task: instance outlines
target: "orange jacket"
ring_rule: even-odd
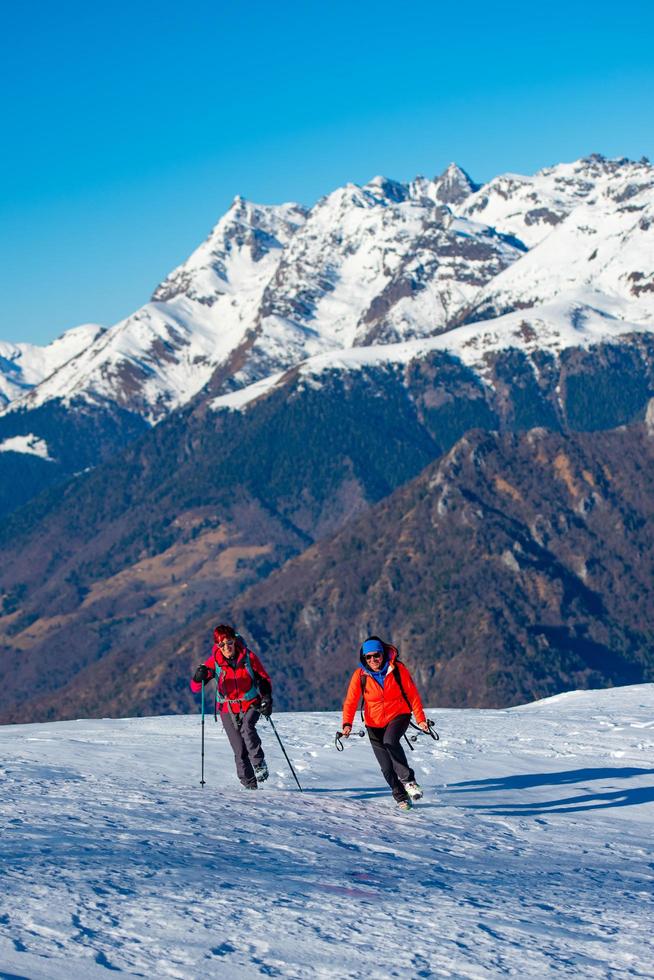
[[[414,682],[407,668],[401,663],[397,662],[397,650],[393,647],[388,646],[390,665],[386,674],[383,687],[362,667],[356,669],[351,678],[343,705],[343,726],[352,725],[361,697],[361,681],[363,676],[367,676],[364,693],[364,722],[368,727],[386,727],[397,715],[408,714],[410,710],[396,679],[397,672],[400,675],[402,686],[418,725],[426,720],[421,700]]]

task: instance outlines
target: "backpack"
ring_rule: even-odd
[[[362,722],[364,722],[364,716],[365,690],[367,681],[369,676],[363,669],[360,676],[361,690],[360,717]],[[410,714],[411,714],[413,710],[402,684],[399,668],[396,672],[396,678],[395,678],[403,698],[408,705]],[[394,665],[398,667],[402,663],[397,657],[394,662]]]

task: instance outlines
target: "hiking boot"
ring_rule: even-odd
[[[405,799],[397,801],[397,805],[402,811],[407,812],[412,809],[412,804],[410,799]]]
[[[242,783],[243,788],[247,790],[256,790],[258,787],[256,782],[252,783]]]
[[[405,789],[409,795],[412,801],[415,801],[421,799],[423,795],[423,791],[419,784],[415,781],[411,781],[404,784]]]
[[[269,778],[269,771],[265,761],[260,765],[254,767],[254,772],[256,779],[258,783],[262,783]]]

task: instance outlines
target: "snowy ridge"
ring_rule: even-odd
[[[465,200],[460,213],[490,225],[503,233],[515,235],[530,248],[542,241],[581,203],[601,206],[610,202],[616,207],[626,204],[633,195],[654,191],[654,167],[646,160],[635,162],[624,159],[611,160],[595,154],[571,163],[565,163],[543,169],[531,177],[515,174],[506,174],[496,177]]]
[[[483,380],[490,366],[489,357],[502,351],[519,349],[529,356],[538,351],[548,351],[556,355],[569,348],[587,347],[604,342],[618,342],[631,334],[650,332],[650,325],[625,321],[618,314],[624,312],[619,302],[609,303],[589,290],[562,297],[550,303],[511,313],[498,318],[465,325],[433,337],[393,344],[358,347],[321,354],[306,360],[299,366],[299,379],[320,384],[320,376],[333,371],[355,371],[385,365],[405,365],[436,351],[447,352],[475,370]],[[288,372],[279,373],[234,393],[214,399],[210,404],[213,409],[242,410],[273,389],[293,380],[296,372],[292,369]],[[593,304],[599,298],[604,305],[615,306],[612,313]]]
[[[97,324],[84,324],[77,327],[72,328],[46,346],[41,346],[25,343],[14,344],[0,341],[0,408],[33,388],[94,341],[105,329]]]
[[[332,743],[340,718],[336,713],[275,714],[275,722],[305,791],[299,795],[270,728],[259,722],[272,778],[254,794],[239,789],[223,727],[207,723],[205,789],[200,789],[200,716],[78,721],[1,728],[4,833],[0,841],[0,971],[32,980],[88,980],[118,970],[125,976],[171,977],[190,980],[207,976],[311,978],[384,978],[390,975],[471,978],[503,976],[648,977],[654,972],[654,945],[651,932],[654,720],[653,684],[601,691],[577,692],[505,711],[431,710],[441,741],[419,737],[410,759],[426,795],[409,816],[396,811],[366,739],[351,738],[340,755]]]
[[[448,207],[435,203],[437,187],[430,196],[410,197],[411,188],[378,177],[363,187],[351,184],[332,193],[312,209],[305,224],[288,246],[272,283],[263,296],[260,345],[274,324],[311,330],[313,346],[307,343],[305,356],[318,353],[317,346],[345,348],[368,342],[388,342],[437,332],[478,293],[479,287],[517,259],[525,249],[477,221],[455,217]]]

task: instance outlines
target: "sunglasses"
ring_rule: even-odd
[[[217,641],[217,645],[221,647],[230,646],[235,645],[235,640],[232,638],[227,638]]]
[[[382,657],[384,656],[383,652],[375,652],[377,653],[373,653],[365,655],[364,654],[364,659],[368,661],[369,660],[384,658]]]

